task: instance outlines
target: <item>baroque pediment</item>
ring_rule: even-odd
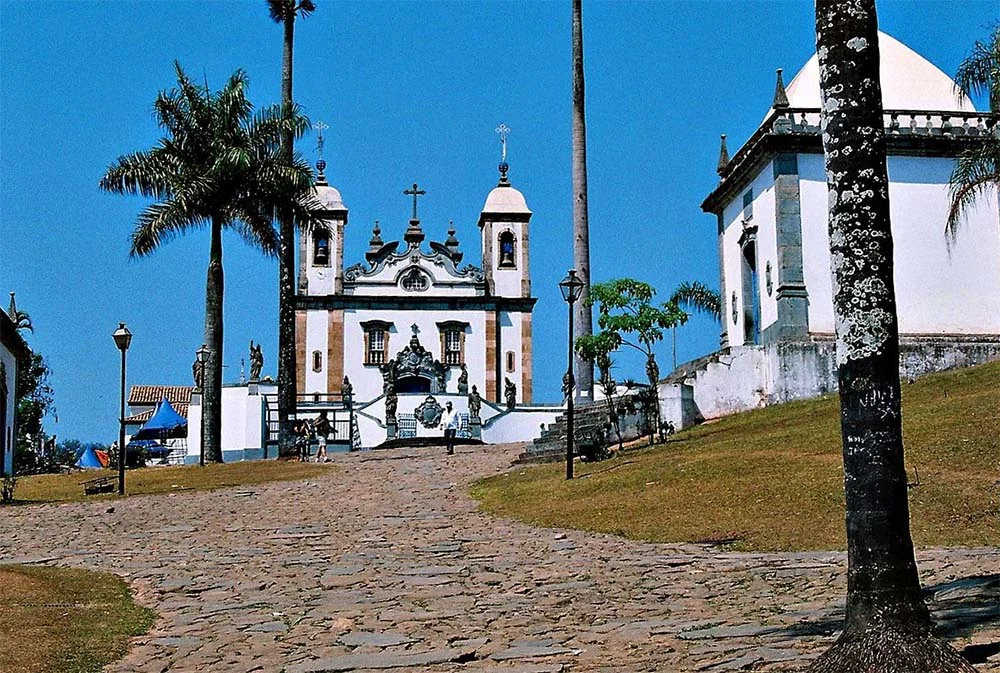
[[[443,245],[437,246],[433,252],[426,252],[415,246],[401,252],[397,251],[398,241],[385,245],[379,256],[370,264],[355,264],[346,269],[344,275],[345,284],[372,282],[400,282],[402,270],[414,267],[420,268],[428,273],[432,281],[443,276],[442,280],[462,280],[472,283],[481,283],[485,281],[485,274],[482,269],[471,264],[458,268],[454,256]]]

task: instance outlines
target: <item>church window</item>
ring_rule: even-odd
[[[323,360],[321,351],[315,350],[312,354],[312,368],[314,372],[322,372]]]
[[[387,363],[389,333],[394,323],[379,320],[370,320],[359,323],[364,333],[364,365],[381,365]]]
[[[743,206],[743,220],[749,220],[753,218],[753,190],[751,189],[744,193],[742,198]]]
[[[314,244],[313,249],[313,262],[315,266],[330,266],[330,235],[328,231],[324,230],[318,230],[314,233],[313,240]]]
[[[515,362],[516,364],[515,353],[512,351],[508,351],[506,354],[506,371],[509,373],[513,373],[515,370]]]
[[[429,281],[426,275],[417,268],[413,268],[403,275],[400,283],[404,291],[413,292],[425,291],[429,286]]]
[[[498,268],[516,268],[515,243],[514,233],[508,230],[501,232],[498,239],[499,249],[499,253]]]
[[[465,361],[464,349],[466,332],[469,323],[458,321],[447,321],[437,323],[441,340],[441,349],[443,364],[450,366],[462,365]]]
[[[367,332],[366,364],[385,364],[385,331],[377,329]]]

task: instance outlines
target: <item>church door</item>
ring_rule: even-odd
[[[755,240],[751,240],[742,248],[743,288],[744,344],[760,344],[760,306],[759,279],[757,271],[757,265],[756,244]]]
[[[399,378],[396,383],[396,391],[399,393],[430,393],[431,389],[431,383],[430,379],[420,376],[408,376]]]

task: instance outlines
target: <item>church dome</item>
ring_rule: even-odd
[[[341,193],[335,188],[325,183],[325,181],[316,185],[315,190],[317,198],[326,210],[346,210],[346,206],[343,204]]]
[[[521,192],[514,188],[508,185],[502,185],[493,189],[489,194],[484,205],[482,212],[487,213],[531,213],[526,203],[525,198]]]
[[[975,108],[967,96],[955,93],[953,80],[932,63],[905,45],[889,35],[879,31],[880,79],[882,88],[883,108],[889,110],[952,111],[974,112]],[[787,86],[787,96],[791,108],[821,108],[818,56],[814,54]]]

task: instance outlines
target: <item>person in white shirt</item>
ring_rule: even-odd
[[[444,430],[444,437],[448,455],[454,454],[454,445],[455,439],[459,425],[459,416],[457,410],[453,409],[452,403],[447,401],[441,420],[441,426]]]

